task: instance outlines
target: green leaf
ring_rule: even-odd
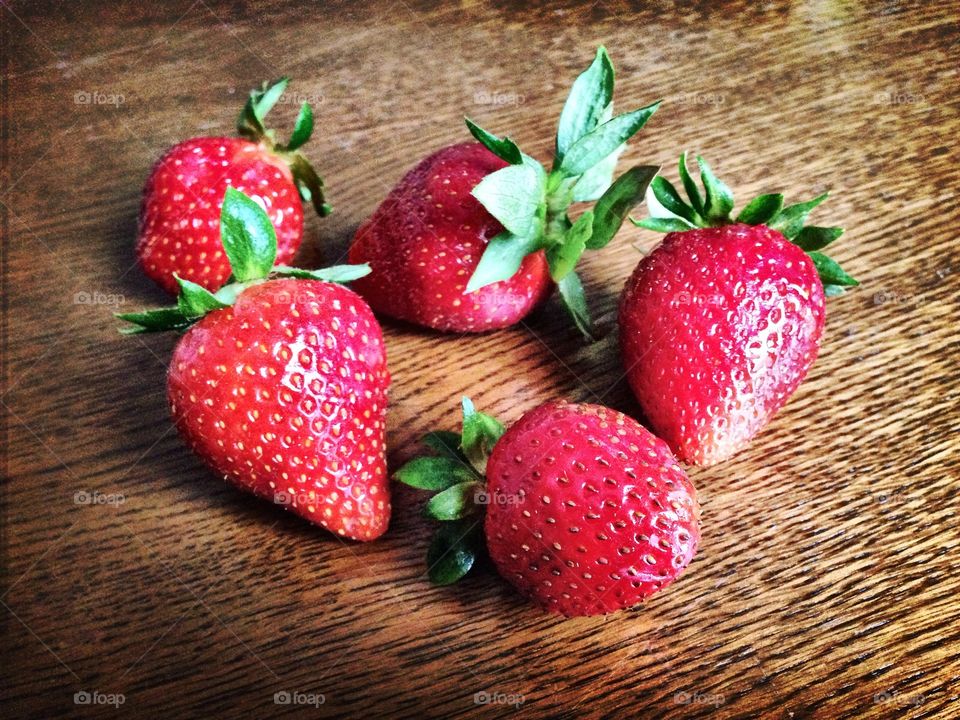
[[[460,450],[461,442],[461,434],[450,431],[431,431],[422,437],[421,441],[436,452],[452,459],[466,461],[465,457]]]
[[[585,249],[593,228],[594,214],[592,210],[586,210],[564,234],[562,242],[548,248],[546,254],[551,277],[556,283],[573,270]]]
[[[591,320],[582,284],[576,272],[569,272],[557,285],[560,298],[564,307],[571,317],[579,331],[589,340],[595,339]]]
[[[827,227],[807,226],[802,228],[797,235],[793,238],[793,242],[805,251],[816,251],[825,248],[841,236],[843,232],[842,228],[835,227],[825,228]]]
[[[556,162],[561,161],[568,150],[575,142],[595,129],[612,101],[614,89],[614,68],[604,47],[600,46],[592,63],[574,82],[560,116],[556,141]]]
[[[136,334],[150,332],[156,332],[186,329],[195,321],[184,315],[179,307],[168,307],[149,311],[130,313],[118,313],[114,316],[126,322],[131,323],[134,327],[121,328],[120,332],[124,334]]]
[[[300,147],[308,141],[313,131],[314,125],[314,120],[312,110],[308,102],[304,102],[301,107],[292,133],[285,149],[291,151]]]
[[[472,517],[465,520],[443,523],[434,534],[427,554],[428,576],[434,585],[448,585],[456,582],[469,572],[483,548],[482,533],[482,522],[477,518]]]
[[[521,237],[512,234],[508,231],[504,231],[490,240],[478,264],[465,289],[465,293],[470,293],[493,283],[511,278],[518,271],[523,260],[527,255],[540,248],[541,241],[539,236]]]
[[[461,483],[476,482],[478,478],[471,468],[462,461],[448,457],[432,456],[425,456],[416,458],[407,463],[394,473],[394,479],[414,488],[435,491],[442,491]]]
[[[808,253],[816,268],[822,282],[825,286],[829,285],[838,286],[856,286],[860,283],[845,272],[837,262],[822,253],[816,252]]]
[[[679,176],[687,194],[690,206],[694,209],[697,214],[702,217],[704,214],[704,204],[698,186],[689,173],[687,166],[687,153],[683,152],[680,157],[678,166]]]
[[[325,200],[323,180],[306,157],[301,152],[296,152],[289,158],[288,162],[300,195],[303,202],[312,204],[319,217],[326,217],[332,212],[332,208]]]
[[[710,221],[720,221],[727,220],[734,205],[733,195],[729,187],[720,181],[703,158],[698,155],[697,159],[701,170],[701,179],[705,190],[704,213],[706,219]]]
[[[463,423],[461,447],[464,454],[480,475],[484,476],[488,457],[494,446],[506,430],[504,426],[492,416],[476,411],[472,401],[465,396],[462,400],[463,416]]]
[[[443,521],[458,520],[472,513],[476,507],[474,500],[476,494],[484,488],[482,484],[472,477],[469,481],[460,483],[450,486],[433,496],[427,503],[424,510],[424,516],[437,520]]]
[[[649,185],[660,169],[655,166],[636,166],[631,168],[617,179],[603,195],[594,207],[594,212],[592,232],[586,244],[588,249],[598,249],[606,246],[619,230],[624,219],[633,208],[641,202]]]
[[[689,230],[694,227],[684,220],[679,218],[651,217],[638,221],[632,218],[629,219],[635,226],[661,233],[680,232]]]
[[[671,213],[687,220],[695,226],[699,218],[693,208],[685,203],[673,185],[665,178],[661,176],[656,176],[650,184],[652,192],[660,204]]]
[[[828,197],[828,193],[824,193],[813,200],[804,203],[800,203],[785,207],[772,220],[769,224],[771,228],[779,231],[786,237],[791,240],[798,235],[811,211]]]
[[[558,169],[567,176],[581,175],[608,156],[640,129],[659,106],[659,101],[644,108],[612,118],[577,140],[567,151]]]
[[[825,284],[824,287],[824,293],[826,297],[832,297],[842,295],[847,289],[843,286],[839,285]]]
[[[227,187],[221,211],[221,239],[235,279],[240,282],[264,278],[270,273],[276,257],[277,247],[276,233],[269,216],[256,201],[232,187]]]
[[[784,196],[780,194],[764,194],[758,196],[749,202],[738,215],[735,221],[751,225],[757,225],[766,224],[778,214],[783,206]]]
[[[479,142],[496,155],[505,161],[513,165],[522,163],[522,155],[517,145],[509,137],[500,138],[480,127],[469,118],[465,117],[465,122],[470,132]]]
[[[626,148],[626,144],[622,144],[615,151],[581,175],[574,185],[573,200],[577,202],[589,202],[596,201],[609,188],[613,181],[613,177],[619,157]]]
[[[539,207],[544,201],[545,186],[534,169],[525,164],[508,166],[488,175],[475,186],[471,193],[510,233],[522,237],[533,235]]]
[[[215,295],[200,285],[181,278],[175,274],[174,276],[178,283],[180,290],[178,298],[178,308],[183,315],[188,318],[199,318],[211,311],[228,307],[229,305],[220,301]]]
[[[297,268],[283,265],[274,267],[274,273],[280,276],[317,280],[334,283],[345,284],[365,276],[371,272],[370,264],[364,263],[353,265],[338,265],[312,270]]]
[[[285,91],[289,82],[289,77],[283,77],[262,91],[256,91],[251,95],[254,99],[254,109],[257,119],[262,123],[267,115],[279,100]]]

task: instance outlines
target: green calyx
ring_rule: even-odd
[[[687,154],[680,155],[678,170],[687,198],[683,198],[676,188],[659,174],[649,185],[647,206],[651,216],[640,221],[630,219],[635,225],[658,232],[681,232],[695,228],[717,227],[737,223],[752,225],[765,225],[780,232],[809,255],[815,265],[827,296],[839,295],[848,287],[859,285],[858,281],[851,277],[834,261],[820,251],[836,240],[843,232],[843,228],[804,226],[811,211],[828,197],[827,192],[809,201],[785,206],[783,194],[762,194],[749,202],[733,217],[734,200],[731,189],[717,178],[703,158],[696,157],[703,189],[703,194],[687,168]]]
[[[603,248],[614,237],[628,213],[643,199],[647,187],[660,168],[636,165],[614,181],[615,167],[628,139],[640,130],[657,108],[660,102],[617,116],[613,115],[614,70],[606,50],[601,45],[592,64],[575,81],[560,116],[553,164],[549,172],[537,161],[521,152],[509,137],[500,138],[466,119],[471,134],[483,145],[510,165],[485,177],[471,192],[505,229],[490,241],[464,292],[468,293],[514,276],[526,256],[544,249],[552,279],[557,283],[563,303],[580,331],[592,340],[592,325],[581,283],[574,269],[583,251]],[[573,220],[567,213],[572,202],[595,202],[594,207]]]
[[[274,130],[266,128],[264,122],[266,116],[281,98],[289,82],[289,78],[284,77],[272,84],[264,83],[261,88],[251,92],[238,119],[237,128],[239,136],[265,144],[288,164],[303,202],[312,204],[321,218],[329,215],[333,209],[324,199],[324,184],[322,179],[299,148],[309,140],[314,128],[313,112],[308,102],[302,104],[292,132],[286,143],[279,143]]]
[[[409,486],[434,493],[424,507],[425,516],[441,522],[433,538],[427,554],[428,574],[433,584],[446,585],[456,582],[468,573],[484,548],[482,527],[485,509],[490,500],[486,490],[486,464],[493,447],[504,433],[504,427],[495,418],[477,411],[468,397],[462,399],[463,421],[461,432],[439,431],[429,433],[421,440],[437,454],[414,458],[395,473],[395,479]]]
[[[229,307],[245,289],[274,277],[288,277],[345,283],[370,273],[369,265],[342,265],[316,270],[307,270],[275,264],[277,249],[276,233],[268,215],[256,201],[230,186],[226,191],[221,210],[220,225],[221,241],[231,268],[230,282],[214,294],[196,283],[177,277],[180,289],[176,306],[134,313],[119,313],[115,316],[129,323],[121,332],[131,334],[172,330],[184,331],[208,313]]]

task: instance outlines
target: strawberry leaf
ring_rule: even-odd
[[[752,200],[741,210],[736,219],[737,222],[753,225],[759,225],[768,223],[771,220],[779,213],[783,206],[784,196],[781,194],[765,194],[757,197]]]
[[[429,518],[442,521],[458,520],[474,512],[476,506],[474,501],[475,495],[483,490],[483,485],[475,480],[471,479],[451,486],[434,495],[427,503],[424,509],[424,515]]]
[[[229,305],[220,301],[215,295],[203,287],[197,284],[174,275],[178,283],[180,290],[178,298],[178,308],[183,315],[188,318],[199,318],[211,311],[228,307]]]
[[[120,329],[121,334],[137,334],[151,332],[157,332],[173,330],[183,330],[188,328],[195,320],[188,317],[177,307],[168,307],[148,311],[131,313],[118,313],[114,316],[126,322],[131,323],[134,327],[125,327]]]
[[[555,167],[562,161],[566,153],[576,142],[596,128],[611,105],[614,91],[614,68],[605,48],[600,46],[591,65],[575,80],[561,113],[557,131],[556,144]]]
[[[587,249],[599,249],[607,245],[620,229],[624,219],[633,208],[642,201],[647,188],[659,169],[655,166],[638,166],[631,168],[617,179],[602,196],[594,207],[592,231],[586,243]]]
[[[569,147],[558,168],[559,172],[569,177],[581,175],[615,151],[618,147],[639,131],[656,110],[659,105],[659,101],[646,107],[613,118],[581,137]]]
[[[295,123],[294,129],[285,147],[285,150],[292,151],[300,147],[308,141],[313,131],[314,125],[314,121],[312,109],[308,103],[304,102],[301,107]]]
[[[462,399],[463,423],[461,448],[468,460],[481,476],[485,475],[487,459],[494,446],[506,430],[504,426],[493,417],[477,411],[469,398],[465,397]]]
[[[813,200],[804,203],[800,203],[785,207],[778,214],[769,224],[771,228],[779,231],[786,237],[791,240],[799,234],[810,212],[828,197],[828,193],[824,193]]]
[[[434,585],[447,585],[457,582],[470,571],[483,547],[483,542],[481,529],[482,524],[478,519],[470,518],[465,520],[443,523],[434,534],[427,554],[428,576]]]
[[[508,166],[488,175],[475,186],[471,193],[510,233],[522,237],[529,237],[534,233],[538,209],[544,202],[545,186],[535,170],[526,164],[517,164]]]
[[[594,213],[590,210],[586,210],[566,232],[561,243],[552,246],[547,249],[546,256],[551,277],[556,282],[560,280],[573,270],[585,249],[593,229]]]
[[[323,180],[303,154],[295,151],[288,159],[289,166],[302,200],[306,203],[311,203],[320,217],[327,217],[332,211],[331,206],[325,201]]]
[[[692,229],[694,226],[679,218],[657,217],[651,217],[638,221],[630,217],[631,222],[636,226],[656,232],[666,233],[673,232],[681,232]]]
[[[557,285],[560,298],[563,305],[579,330],[586,339],[591,340],[595,339],[591,320],[582,284],[576,272],[569,272]]]
[[[332,283],[345,284],[365,276],[371,272],[370,264],[364,263],[353,265],[340,265],[312,270],[291,267],[283,265],[274,267],[273,272],[279,276],[318,280]]]
[[[232,187],[227,187],[221,211],[221,239],[235,279],[240,282],[265,278],[270,272],[276,257],[277,247],[276,233],[268,215],[256,201]]]
[[[651,190],[658,201],[669,212],[686,220],[693,225],[697,224],[699,217],[694,209],[683,201],[676,189],[667,179],[659,175],[650,182]]]
[[[426,456],[413,459],[395,472],[394,479],[414,488],[435,491],[442,491],[461,483],[478,482],[478,477],[470,466],[459,460],[448,457],[432,456]]]
[[[626,144],[622,144],[612,153],[581,175],[574,186],[573,200],[577,202],[589,202],[596,201],[611,185],[618,161],[620,156],[626,148]]]
[[[512,165],[520,164],[522,161],[522,155],[517,145],[509,137],[500,138],[493,134],[483,129],[467,117],[465,122],[469,130],[474,137],[476,139],[494,154]]]
[[[540,240],[539,236],[523,237],[512,234],[508,231],[504,231],[490,240],[473,274],[467,284],[464,293],[470,293],[493,283],[508,279],[518,271],[523,260],[526,256],[540,247]]]
[[[698,155],[697,160],[700,166],[701,178],[705,191],[704,212],[705,218],[709,221],[717,221],[722,222],[728,219],[734,205],[733,195],[729,187],[718,179],[704,159]]]
[[[837,262],[822,253],[816,252],[810,252],[808,253],[816,268],[821,280],[825,287],[829,285],[841,287],[848,286],[856,286],[860,283],[845,272]]]
[[[460,449],[461,445],[461,434],[450,431],[432,431],[423,436],[421,441],[436,452],[452,459],[467,462],[465,457]]]
[[[802,228],[797,235],[793,238],[793,242],[802,249],[809,252],[823,249],[840,237],[843,232],[843,228],[833,227],[829,228],[812,226],[808,226]]]
[[[680,157],[678,167],[679,175],[688,197],[690,205],[697,214],[702,217],[704,214],[704,204],[698,187],[695,181],[691,176],[688,170],[686,161],[687,153],[683,152]]]

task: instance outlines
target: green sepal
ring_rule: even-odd
[[[464,455],[475,469],[481,476],[485,475],[487,460],[493,447],[505,431],[504,425],[491,416],[477,411],[469,398],[463,396],[462,401],[463,420],[461,440],[461,449]]]
[[[608,188],[595,205],[592,232],[586,243],[587,249],[599,249],[605,247],[617,233],[629,212],[642,201],[647,190],[659,170],[657,166],[635,166],[626,171]]]
[[[233,277],[240,282],[265,278],[273,267],[277,251],[277,240],[275,230],[269,217],[260,205],[250,197],[232,187],[227,187],[222,205],[220,220],[221,240],[232,270]]]
[[[121,334],[137,334],[153,332],[160,332],[174,330],[184,330],[195,322],[195,318],[189,318],[177,307],[168,307],[140,312],[126,313],[114,313],[116,318],[132,324],[128,327],[123,327],[119,330]]]
[[[681,218],[655,217],[649,217],[638,221],[630,217],[630,221],[636,226],[656,232],[666,233],[675,232],[683,232],[696,227]]]
[[[460,449],[461,445],[461,437],[460,433],[440,430],[429,432],[421,438],[421,442],[440,454],[455,460],[460,460],[464,462],[468,462]]]
[[[739,213],[736,218],[736,222],[752,225],[759,225],[768,223],[779,213],[783,206],[784,198],[783,194],[762,194],[750,201]]]
[[[486,176],[470,192],[484,207],[493,216],[511,233],[520,237],[530,237],[537,232],[536,222],[538,215],[538,208],[545,203],[545,184],[541,175],[528,165],[522,163],[505,167]]]
[[[238,119],[237,127],[239,135],[254,140],[259,140],[268,135],[264,125],[265,117],[275,105],[285,91],[289,81],[289,77],[283,77],[272,84],[264,83],[261,89],[251,91]]]
[[[368,263],[350,265],[346,264],[311,270],[292,267],[283,265],[277,266],[273,269],[274,274],[284,277],[291,277],[301,279],[310,279],[340,284],[345,284],[370,274],[371,268]]]
[[[395,472],[394,477],[397,481],[418,489],[436,491],[442,491],[455,485],[470,482],[477,482],[479,478],[471,467],[458,459],[441,456],[421,456],[410,461]]]
[[[517,272],[525,257],[540,248],[541,240],[540,236],[521,237],[514,235],[508,231],[504,231],[490,240],[464,291],[470,293],[493,283],[509,279]]]
[[[558,167],[570,147],[583,137],[593,131],[604,119],[604,115],[611,106],[614,89],[615,75],[613,65],[605,48],[600,46],[592,63],[574,82],[560,115],[556,139],[556,148],[554,168]]]
[[[435,520],[444,521],[458,520],[474,513],[476,506],[474,500],[477,493],[482,491],[483,485],[474,478],[465,482],[461,482],[448,487],[430,498],[424,509],[424,516]]]
[[[332,207],[325,200],[325,189],[323,180],[309,161],[301,152],[295,152],[287,158],[289,166],[302,201],[311,204],[320,217],[327,217],[332,211]]]
[[[829,227],[806,226],[801,229],[792,240],[797,245],[802,249],[808,252],[817,251],[825,248],[841,236],[844,229],[837,227]]]
[[[627,144],[622,144],[612,153],[581,175],[574,185],[572,198],[574,202],[592,202],[598,200],[611,186],[618,161],[620,156],[626,148]]]
[[[734,205],[733,194],[729,187],[718,179],[708,164],[702,157],[698,156],[697,160],[701,171],[701,179],[705,191],[704,208],[703,215],[706,220],[723,222],[728,219]]]
[[[586,339],[591,341],[596,339],[582,283],[576,272],[570,272],[557,284],[559,295],[562,303],[577,328]]]
[[[845,272],[837,262],[822,253],[816,252],[810,252],[808,253],[816,268],[819,276],[824,286],[847,287],[859,285],[859,282]]]
[[[514,165],[522,163],[522,154],[517,145],[508,137],[500,138],[493,134],[485,130],[475,123],[469,117],[465,117],[464,120],[471,134],[476,139],[494,154],[512,165]]]
[[[558,172],[569,177],[581,175],[593,166],[602,161],[641,129],[660,104],[660,100],[646,107],[613,118],[578,139],[567,151],[558,168]]]
[[[784,207],[769,224],[771,228],[779,231],[786,237],[791,240],[798,235],[811,211],[828,197],[828,193],[824,193],[810,201]]]
[[[826,297],[833,297],[838,296],[844,294],[847,288],[840,285],[824,284],[824,293]]]
[[[477,518],[472,517],[462,520],[442,523],[435,532],[427,553],[428,577],[433,584],[443,586],[455,583],[469,572],[483,549],[482,522]]]
[[[212,293],[200,285],[181,278],[175,274],[174,276],[181,290],[178,296],[178,308],[183,315],[188,318],[199,318],[211,311],[228,307],[227,303],[222,302]]]
[[[573,270],[587,246],[588,241],[593,231],[594,215],[593,210],[586,210],[572,225],[565,234],[562,242],[549,247],[546,252],[546,257],[551,277],[555,282],[562,280],[567,274]]]
[[[702,198],[696,182],[691,176],[687,167],[687,154],[685,150],[680,156],[678,164],[678,172],[688,197],[689,203],[698,216],[702,217],[704,214],[704,202]]]
[[[658,202],[669,212],[686,220],[692,225],[697,225],[700,220],[700,216],[691,206],[684,202],[674,186],[662,176],[656,176],[650,184],[651,190]]]
[[[308,102],[304,102],[301,106],[295,124],[294,129],[288,141],[284,147],[285,151],[293,151],[305,144],[311,136],[314,128],[314,119],[312,109]]]

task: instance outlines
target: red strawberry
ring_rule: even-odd
[[[219,226],[221,204],[227,187],[233,187],[256,199],[268,212],[278,235],[278,262],[290,262],[301,243],[303,232],[303,214],[301,199],[312,201],[321,217],[331,210],[324,202],[322,181],[298,148],[309,139],[313,124],[312,113],[308,104],[303,105],[290,141],[285,145],[277,144],[273,131],[264,129],[263,119],[285,90],[288,80],[283,78],[271,87],[252,93],[240,117],[239,131],[243,138],[205,137],[190,139],[171,148],[155,165],[145,186],[141,204],[136,254],[147,275],[172,294],[179,292],[175,274],[215,292],[229,279],[230,266],[221,246]]]
[[[660,207],[657,216],[637,224],[669,233],[660,245],[639,263],[622,294],[619,315],[621,349],[629,382],[655,432],[664,439],[683,461],[706,466],[731,456],[761,430],[801,383],[818,354],[824,322],[824,294],[833,294],[857,282],[819,251],[842,234],[839,228],[803,227],[808,213],[827,196],[783,208],[783,195],[762,195],[750,203],[732,220],[733,196],[700,158],[705,200],[691,178],[682,155],[679,170],[691,200],[687,205],[669,182],[658,176],[650,187]]]
[[[481,514],[487,510],[483,526],[488,552],[500,574],[542,607],[569,616],[602,614],[631,607],[670,584],[693,559],[699,539],[699,507],[693,486],[665,444],[626,415],[598,405],[549,402],[526,414],[506,432],[496,420],[480,413],[465,398],[463,434],[433,433],[424,439],[445,456],[417,458],[396,473],[397,479],[415,487],[441,491],[427,503],[427,515],[444,521],[428,553],[431,580],[441,585],[456,581],[470,570],[479,551]]]
[[[551,171],[520,151],[514,141],[488,133],[468,119],[467,127],[480,144],[459,144],[440,149],[409,171],[357,233],[349,255],[351,262],[370,262],[374,271],[356,286],[377,312],[444,331],[479,332],[514,325],[547,297],[556,282],[562,301],[579,329],[589,336],[591,325],[582,285],[573,268],[585,249],[600,249],[614,237],[628,211],[640,201],[657,168],[636,166],[612,183],[616,162],[625,142],[643,126],[659,103],[613,118],[613,66],[602,46],[590,67],[576,80],[561,115]],[[573,201],[597,201],[574,221],[567,214]]]
[[[187,329],[174,352],[168,376],[168,395],[177,428],[200,457],[225,479],[247,491],[280,504],[339,535],[359,540],[373,540],[385,531],[389,521],[390,503],[385,461],[385,417],[389,379],[381,330],[370,309],[357,294],[329,280],[351,280],[369,269],[344,266],[311,272],[273,264],[277,245],[267,216],[255,201],[230,188],[222,205],[223,246],[237,282],[214,294],[183,279],[178,307],[120,316],[141,330]]]

